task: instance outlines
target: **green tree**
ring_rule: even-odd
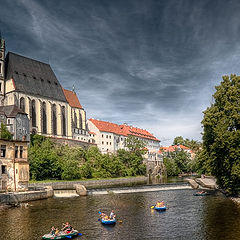
[[[173,145],[184,145],[184,138],[182,136],[178,136],[174,138]]]
[[[146,144],[143,140],[136,138],[138,137],[133,136],[129,136],[125,139],[124,145],[128,148],[130,152],[134,152],[138,154],[144,154],[145,150]]]
[[[211,172],[217,179],[219,186],[225,190],[229,194],[234,195],[240,193],[240,77],[235,75],[224,76],[220,85],[216,87],[216,91],[213,96],[215,101],[204,113],[204,117],[202,122],[203,126],[203,150],[201,154],[201,159],[199,162],[203,168]]]
[[[12,135],[8,130],[6,126],[7,125],[5,125],[2,123],[1,122],[0,137],[1,139],[10,140],[12,139]]]

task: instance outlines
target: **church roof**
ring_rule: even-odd
[[[25,57],[19,55],[11,52],[8,52],[6,59],[6,80],[13,79],[14,82],[15,91],[22,92],[27,94],[36,95],[52,99],[67,102],[65,97],[61,86],[52,70],[50,65],[42,62]]]
[[[15,116],[19,113],[22,114],[26,114],[23,110],[19,109],[16,105],[9,105],[7,106],[0,106],[0,112],[2,112],[8,117],[17,117]]]
[[[69,103],[70,106],[76,108],[81,108],[82,110],[82,107],[77,96],[75,92],[68,90],[63,88],[63,91],[68,103]]]

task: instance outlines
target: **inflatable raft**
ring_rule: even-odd
[[[112,219],[106,219],[108,220],[102,219],[100,220],[102,224],[109,225],[114,225],[116,223],[116,219],[114,218]]]
[[[154,206],[154,209],[158,211],[166,211],[167,207],[166,209],[166,206],[158,207]]]
[[[210,194],[206,192],[205,192],[198,192],[192,195],[197,196],[205,196]]]
[[[57,239],[55,240],[62,239],[68,239],[78,235],[80,235],[77,230],[73,230],[69,233],[67,233],[60,231],[58,235],[46,234],[42,237],[42,239],[49,240],[53,240]]]

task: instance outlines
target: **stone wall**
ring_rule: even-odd
[[[53,189],[50,187],[45,187],[47,188],[35,189],[31,191],[23,192],[5,193],[0,194],[0,202],[1,204],[12,205],[18,205],[23,202],[27,202],[31,201],[44,199],[49,198],[53,196]]]
[[[96,147],[97,145],[92,143],[84,142],[77,140],[62,138],[58,138],[50,137],[50,139],[54,142],[58,144],[62,144],[70,146],[76,146],[81,147],[85,149],[89,148],[90,146],[94,146]]]

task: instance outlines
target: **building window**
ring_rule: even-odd
[[[4,164],[3,166],[2,164],[1,169],[2,174],[6,174],[7,172],[6,166]]]
[[[102,142],[102,146],[104,144],[103,140]]]
[[[53,135],[57,135],[57,123],[56,110],[56,106],[54,103],[52,106],[52,128],[53,126],[52,131]]]
[[[32,119],[32,127],[36,127],[36,111],[35,100],[32,100],[32,104],[31,109],[32,107],[31,111]]]
[[[23,158],[23,146],[20,146],[20,158]]]
[[[25,112],[25,100],[22,96],[20,99],[20,109]]]
[[[106,135],[106,138],[108,138],[108,135]]]
[[[2,63],[0,63],[0,73],[2,73]]]
[[[47,119],[46,108],[46,104],[47,103],[43,102],[42,107],[42,124],[43,128],[42,131],[45,135],[47,132]]]
[[[18,158],[18,146],[15,146],[15,158]]]
[[[111,145],[111,141],[109,144]]]
[[[111,135],[109,137],[111,140]]]
[[[7,122],[9,125],[11,123],[10,119],[8,119]]]
[[[108,145],[108,142],[105,143]]]
[[[75,111],[74,109],[73,116],[73,128],[77,128],[77,116]]]
[[[82,129],[83,128],[82,125],[82,118],[80,110],[79,113],[79,128]]]
[[[6,157],[6,145],[1,145],[1,157]]]
[[[63,105],[62,110],[62,132],[63,136],[66,136],[66,121],[65,112],[65,108]]]
[[[102,139],[104,137],[103,133],[102,135]]]

